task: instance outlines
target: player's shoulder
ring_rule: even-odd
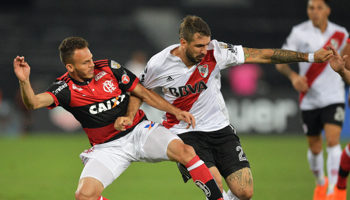
[[[292,28],[292,32],[296,32],[297,33],[302,32],[306,32],[312,30],[313,25],[312,24],[311,20],[307,20],[307,21],[302,22],[293,26]]]
[[[66,73],[61,76],[57,78],[56,79],[54,83],[54,84],[63,85],[68,83],[72,81],[72,80],[69,75],[67,71]]]
[[[345,33],[348,34],[348,32],[346,28],[333,22],[329,21],[328,21],[330,28],[336,30],[336,31],[340,31]]]
[[[178,44],[174,44],[164,49],[151,57],[147,64],[147,68],[150,69],[156,69],[160,67],[164,67],[166,66],[168,61],[169,61],[169,57],[171,57],[171,50],[172,50],[180,45]]]

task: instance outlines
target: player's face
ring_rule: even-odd
[[[80,49],[76,49],[74,52],[73,59],[73,63],[71,67],[71,75],[73,75],[73,78],[79,81],[84,81],[90,79],[94,77],[94,65],[92,57],[93,57],[89,49],[86,47],[87,48]]]
[[[191,42],[187,42],[185,46],[185,52],[187,59],[188,59],[195,64],[200,62],[205,56],[207,54],[207,50],[209,43],[211,39],[209,36],[205,36],[198,34],[200,33],[196,33],[193,35],[193,39]]]
[[[309,18],[312,22],[314,26],[319,27],[320,27],[326,23],[327,23],[327,20],[330,13],[330,9],[328,6],[324,1],[325,0],[309,0],[308,2],[307,13]]]

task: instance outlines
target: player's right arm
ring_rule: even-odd
[[[25,61],[24,57],[17,56],[14,60],[13,63],[14,71],[19,81],[20,89],[23,102],[27,109],[34,110],[39,108],[46,107],[54,103],[54,99],[53,98],[50,94],[46,93],[35,94],[32,88],[29,80],[30,72],[30,68],[29,64]]]
[[[300,76],[298,73],[291,69],[291,67],[287,64],[276,64],[276,67],[277,71],[278,71],[285,76],[290,80],[294,88],[299,92],[306,92],[309,88],[307,82],[307,78],[304,76]]]

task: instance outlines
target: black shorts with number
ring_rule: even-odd
[[[344,106],[343,102],[338,104],[334,104],[321,108],[312,110],[302,111],[302,116],[304,133],[309,136],[315,136],[320,135],[324,127],[324,124],[328,123],[337,125],[342,126],[344,119]]]
[[[198,156],[204,161],[208,168],[216,166],[223,177],[225,178],[234,172],[246,167],[250,167],[249,163],[243,150],[241,146],[239,138],[236,134],[232,126],[228,126],[220,130],[211,132],[201,132],[199,131],[183,133],[178,135],[185,143],[192,146],[195,150]]]

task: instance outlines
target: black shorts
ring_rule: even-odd
[[[309,136],[315,136],[320,135],[324,127],[324,124],[328,123],[337,125],[342,126],[344,119],[345,113],[344,108],[344,104],[342,103],[338,103],[340,104],[334,104],[321,108],[312,110],[302,111],[302,116],[304,133]]]
[[[241,146],[239,138],[236,134],[232,126],[228,126],[220,130],[212,132],[189,132],[178,135],[185,143],[192,146],[195,150],[198,156],[204,161],[208,168],[216,166],[219,171],[224,178],[228,176],[232,173],[246,167],[250,167],[249,163],[243,150]]]

